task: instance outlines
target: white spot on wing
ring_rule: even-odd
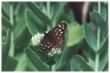
[[[50,48],[50,46],[47,46],[47,48]]]
[[[64,31],[59,32],[62,34],[63,32]]]
[[[61,25],[59,23],[58,27],[61,28]]]
[[[62,29],[64,29],[64,24],[62,24]]]
[[[50,56],[54,56],[56,54],[61,54],[62,53],[61,48],[52,48],[48,54]]]
[[[59,33],[60,32],[63,30],[59,29]]]

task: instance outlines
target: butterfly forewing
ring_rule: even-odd
[[[44,37],[41,41],[40,45],[43,51],[44,50],[46,52],[48,52],[52,49],[50,48],[55,48],[59,47],[63,44],[64,40],[64,33],[66,28],[66,24],[65,23],[61,23],[59,24],[47,33],[46,33]]]

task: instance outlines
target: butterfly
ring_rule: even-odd
[[[66,24],[65,22],[61,22],[57,25],[47,33],[45,33],[45,35],[41,41],[40,44],[41,49],[45,52],[47,53],[53,48],[57,48],[61,47],[64,42],[64,34],[66,30],[67,25]]]

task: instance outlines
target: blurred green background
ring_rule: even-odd
[[[83,10],[82,5],[84,5],[84,2],[34,2],[2,2],[2,71],[108,71],[108,12],[108,3],[104,2],[93,2],[89,3],[89,7],[86,7],[88,10],[86,14],[87,17],[88,18],[84,19],[88,21],[82,21],[82,16],[84,15],[80,15]],[[67,24],[67,28],[68,28],[65,35],[65,45],[63,45],[63,49],[61,54],[56,54],[53,56],[48,56],[41,52],[38,51],[39,47],[35,47],[30,44],[31,40],[31,39],[35,34],[39,33],[43,33],[47,31],[47,29],[50,29],[62,20],[64,20]],[[76,8],[73,7],[77,6],[76,7]]]

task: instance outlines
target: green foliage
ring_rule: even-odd
[[[103,11],[107,11],[107,8],[103,8],[105,7],[104,3],[98,3],[101,5],[98,5],[98,11],[97,11],[94,9],[91,13],[90,19],[90,23],[85,24],[84,26],[84,30],[85,38],[87,42],[90,47],[94,52],[95,59],[92,60],[93,66],[91,63],[90,65],[94,70],[99,71],[103,71],[105,67],[106,65],[107,67],[108,61],[108,57],[107,53],[108,55],[107,49],[108,51],[108,39],[107,41],[108,36],[108,32],[107,28],[108,24],[107,21],[107,17],[105,16],[106,14],[103,16],[102,15],[104,14]],[[103,51],[103,52],[100,51],[104,50]],[[106,21],[105,19],[106,17]]]
[[[73,58],[72,58],[70,63],[71,67],[71,70],[74,71],[93,71],[93,69],[88,65],[86,61],[84,61],[84,60],[81,56],[75,55],[77,56],[73,56]]]
[[[67,2],[23,2],[25,3],[17,2],[3,2],[2,5],[2,71],[95,71],[95,70],[99,71],[103,71],[108,70],[108,41],[107,16],[107,4],[105,3],[100,3],[101,9],[100,13],[97,11],[98,7],[97,8],[98,3],[93,4],[93,6],[91,5],[92,10],[90,12],[90,22],[88,23],[85,22],[83,25],[79,25],[77,21],[75,20],[74,15],[70,7],[69,7]],[[54,26],[61,21],[65,21],[67,25],[67,31],[66,29],[64,44],[62,48],[62,53],[58,55],[57,53],[53,56],[49,56],[42,52],[41,51],[39,46],[32,46],[30,41],[33,36],[38,33],[43,33],[50,29]],[[79,50],[83,50],[83,52],[79,54]]]
[[[47,64],[40,59],[39,55],[29,48],[26,50],[27,57],[28,56],[34,65],[35,65],[38,70],[42,71],[45,70],[43,71],[48,70],[49,70],[49,68]]]
[[[8,56],[6,59],[2,59],[2,66],[3,64],[2,69],[4,71],[11,71],[15,70],[17,64],[17,60],[13,58]]]

